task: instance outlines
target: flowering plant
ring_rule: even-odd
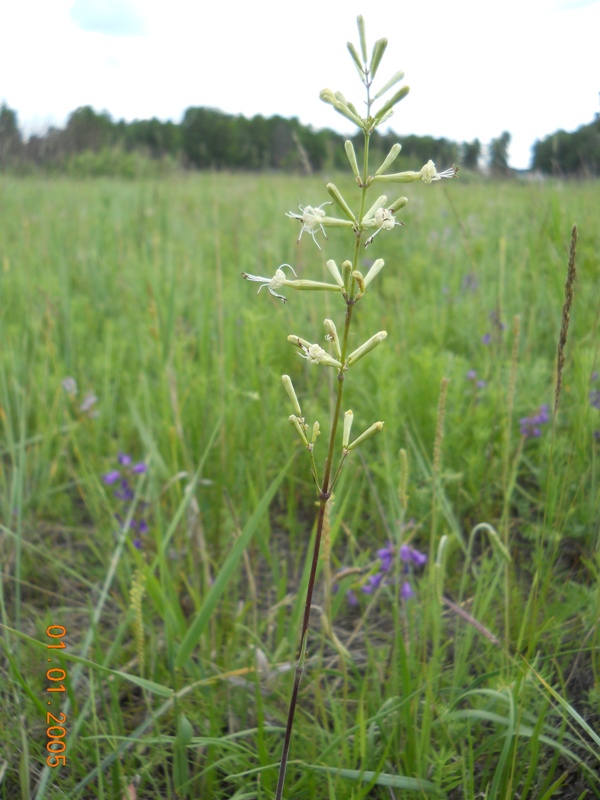
[[[369,142],[373,132],[393,115],[395,106],[409,93],[406,85],[392,91],[402,80],[405,74],[398,71],[373,94],[373,84],[387,46],[387,38],[376,40],[369,58],[363,17],[358,16],[359,49],[349,42],[347,46],[366,94],[365,116],[340,92],[324,88],[319,97],[363,132],[364,139],[363,161],[360,167],[351,140],[345,141],[345,152],[358,189],[357,203],[353,209],[334,183],[328,183],[326,189],[339,216],[329,215],[322,207],[326,204],[300,206],[299,213],[289,211],[287,216],[301,223],[299,239],[307,232],[321,251],[317,236],[326,236],[327,228],[341,228],[349,232],[351,256],[339,266],[333,259],[325,262],[333,282],[299,279],[293,267],[285,264],[279,267],[271,278],[241,273],[246,280],[262,283],[258,291],[266,286],[271,295],[285,303],[288,299],[277,290],[326,291],[336,294],[346,308],[340,335],[333,320],[324,320],[325,338],[333,352],[329,352],[320,344],[295,334],[287,337],[309,364],[329,367],[337,371],[326,455],[321,473],[313,452],[322,429],[319,421],[307,423],[290,377],[284,374],[282,382],[294,411],[289,420],[309,456],[311,473],[316,486],[318,501],[317,525],[300,638],[296,668],[275,798],[280,800],[282,796],[298,691],[306,660],[306,647],[311,605],[327,506],[346,458],[353,449],[383,429],[383,421],[373,422],[357,438],[351,439],[353,416],[351,409],[344,412],[341,450],[336,445],[338,426],[342,414],[344,393],[347,374],[357,361],[375,349],[387,336],[386,331],[380,331],[349,353],[349,334],[355,309],[384,265],[383,259],[376,259],[365,276],[358,268],[361,246],[368,247],[382,231],[390,232],[404,224],[395,217],[408,203],[407,197],[399,196],[390,202],[384,193],[369,205],[367,201],[369,190],[376,184],[402,184],[415,181],[430,184],[456,175],[457,168],[453,166],[439,174],[431,159],[420,170],[392,173],[388,171],[400,153],[401,144],[394,144],[384,162],[372,173],[369,158]],[[288,267],[295,277],[287,277],[282,267]],[[412,550],[407,557],[416,564],[415,557]]]
[[[123,528],[129,515],[132,504],[135,498],[135,492],[131,483],[135,477],[147,471],[147,466],[145,462],[132,463],[132,459],[130,455],[120,452],[117,459],[119,467],[103,474],[102,479],[105,484],[113,487],[113,494],[119,505],[119,509],[114,515],[121,528]],[[132,515],[129,521],[129,529],[137,534],[133,541],[134,546],[138,549],[142,549],[142,541],[141,536],[145,535],[149,529],[145,514],[145,510],[148,505],[144,502],[139,502],[133,509]]]

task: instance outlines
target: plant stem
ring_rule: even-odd
[[[292,693],[289,706],[283,747],[275,796],[275,800],[281,800],[283,792],[295,712],[298,694],[306,659],[306,645],[312,601],[317,571],[326,505],[331,495],[330,484],[337,428],[340,416],[345,376],[344,369],[338,372],[336,402],[332,422],[324,474],[319,494],[319,506],[315,539],[301,631],[299,651],[297,656]],[[341,348],[341,360],[343,364],[346,358],[348,338],[354,304],[354,300],[348,299],[345,324]]]
[[[282,800],[296,705],[306,659],[306,646],[312,601],[317,571],[326,505],[331,495],[331,478],[336,435],[340,416],[345,376],[345,370],[338,371],[336,401],[333,416],[323,479],[319,492],[319,507],[317,519],[317,525],[300,638],[300,645],[296,663],[294,681],[288,712],[284,741],[275,796],[275,800]],[[355,302],[355,282],[352,280],[352,287],[346,299],[346,315],[341,347],[340,361],[344,364],[346,360],[349,331]],[[364,134],[363,176],[359,219],[363,218],[367,190],[368,162],[370,134]],[[353,269],[357,269],[362,233],[361,229],[356,236],[353,258]],[[344,459],[344,455],[332,481],[336,481]]]

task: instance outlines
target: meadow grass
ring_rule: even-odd
[[[0,597],[1,631],[0,798],[76,798],[147,798],[267,798],[273,796],[307,576],[305,558],[314,528],[315,494],[290,426],[280,375],[291,374],[309,419],[327,416],[329,376],[294,357],[286,335],[320,329],[331,302],[327,295],[294,293],[286,306],[241,280],[240,272],[269,275],[284,261],[301,273],[316,257],[309,236],[296,245],[298,229],[282,212],[327,200],[320,178],[205,174],[149,182],[0,179]],[[407,186],[406,230],[377,242],[387,266],[370,289],[378,299],[356,309],[356,343],[385,328],[389,337],[353,387],[352,408],[357,421],[386,420],[385,432],[348,460],[334,495],[311,625],[309,654],[292,747],[286,796],[347,799],[427,796],[507,798],[600,797],[600,658],[597,645],[600,610],[600,411],[593,405],[600,382],[599,183],[484,182],[466,177],[447,186]],[[571,223],[579,225],[577,273],[558,415],[535,437],[521,436],[519,421],[552,404]],[[429,554],[428,564],[411,578],[416,597],[401,604],[391,585],[366,595],[361,588],[378,567],[377,552],[402,531],[403,540]],[[66,648],[52,656],[66,672],[64,695],[52,695],[53,713],[65,713],[67,766],[46,768],[47,626],[64,625]],[[101,476],[116,468],[119,451],[147,464],[121,526],[114,518],[123,508]],[[344,260],[341,235],[332,230],[319,258]],[[142,507],[149,527],[138,550],[128,528]],[[399,496],[400,448],[405,448],[409,466],[406,509]],[[77,396],[62,388],[68,376],[77,381]],[[437,403],[446,378],[442,421]],[[88,392],[97,402],[81,409]]]

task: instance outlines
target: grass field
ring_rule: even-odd
[[[291,292],[286,305],[241,279],[240,272],[269,276],[285,261],[302,277],[327,281],[326,259],[347,259],[346,238],[334,229],[320,251],[283,212],[327,201],[322,179],[205,173],[153,182],[0,179],[0,669],[0,798],[193,798],[266,798],[273,797],[307,577],[305,558],[314,529],[315,495],[304,450],[296,441],[280,376],[290,374],[310,419],[328,420],[331,376],[296,357],[288,333],[322,341],[322,319],[341,314],[330,294]],[[352,372],[346,391],[359,430],[381,418],[386,428],[347,460],[331,506],[288,772],[287,798],[600,798],[600,235],[600,183],[526,183],[468,179],[440,185],[408,185],[403,229],[381,234],[364,256],[383,257],[387,265],[356,310],[356,344],[384,328],[388,339]],[[410,577],[413,598],[400,598],[397,579],[372,589],[382,547],[405,542],[429,557]],[[577,271],[558,414],[553,422],[557,354],[572,223],[578,225]],[[398,496],[402,447],[408,458],[407,508]],[[522,422],[548,405],[549,422]],[[445,405],[438,402],[443,379],[448,379]]]

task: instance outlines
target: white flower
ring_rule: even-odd
[[[450,168],[438,174],[432,159],[418,171],[408,171],[391,174],[376,174],[373,178],[373,182],[399,182],[403,183],[421,180],[426,184],[430,184],[443,178],[451,178],[455,177],[459,169],[454,165]]]
[[[289,335],[288,340],[303,351],[297,354],[309,361],[309,363],[335,367],[341,369],[343,365],[340,361],[330,356],[319,344],[313,344],[302,338],[294,335]]]
[[[454,165],[450,168],[440,173],[437,172],[433,161],[429,160],[426,165],[424,165],[420,171],[421,178],[424,183],[430,184],[434,181],[438,181],[444,178],[454,178],[459,169]]]
[[[302,226],[298,240],[298,243],[301,239],[302,235],[305,231],[311,235],[318,248],[321,249],[315,237],[315,233],[319,228],[323,233],[326,239],[327,237],[321,221],[326,217],[326,212],[322,209],[322,205],[331,204],[329,201],[318,207],[307,206],[305,207],[299,206],[301,214],[296,214],[290,211],[285,214],[290,218],[297,219],[302,222]]]
[[[308,348],[305,349],[303,354],[298,354],[302,357],[306,359],[311,363],[317,364],[322,363],[324,358],[328,355],[324,349],[320,345],[316,344],[310,344]]]
[[[70,396],[75,396],[78,392],[78,388],[76,380],[72,377],[68,376],[62,382],[62,386],[65,392]]]
[[[393,213],[389,209],[383,208],[379,208],[375,213],[373,219],[377,229],[365,242],[365,247],[368,247],[372,242],[375,237],[382,229],[391,230],[397,225],[401,225],[404,224],[395,219]]]
[[[87,415],[90,419],[99,417],[99,412],[93,408],[98,400],[97,396],[90,392],[88,392],[79,408],[80,413]]]
[[[283,264],[276,270],[275,275],[271,279],[246,273],[241,273],[242,277],[249,281],[258,282],[262,284],[258,289],[257,294],[266,286],[271,294],[285,303],[287,299],[282,295],[278,294],[275,290],[280,288],[288,283],[284,273],[282,267],[286,266],[290,268],[295,277],[296,275],[294,269],[288,264]]]

